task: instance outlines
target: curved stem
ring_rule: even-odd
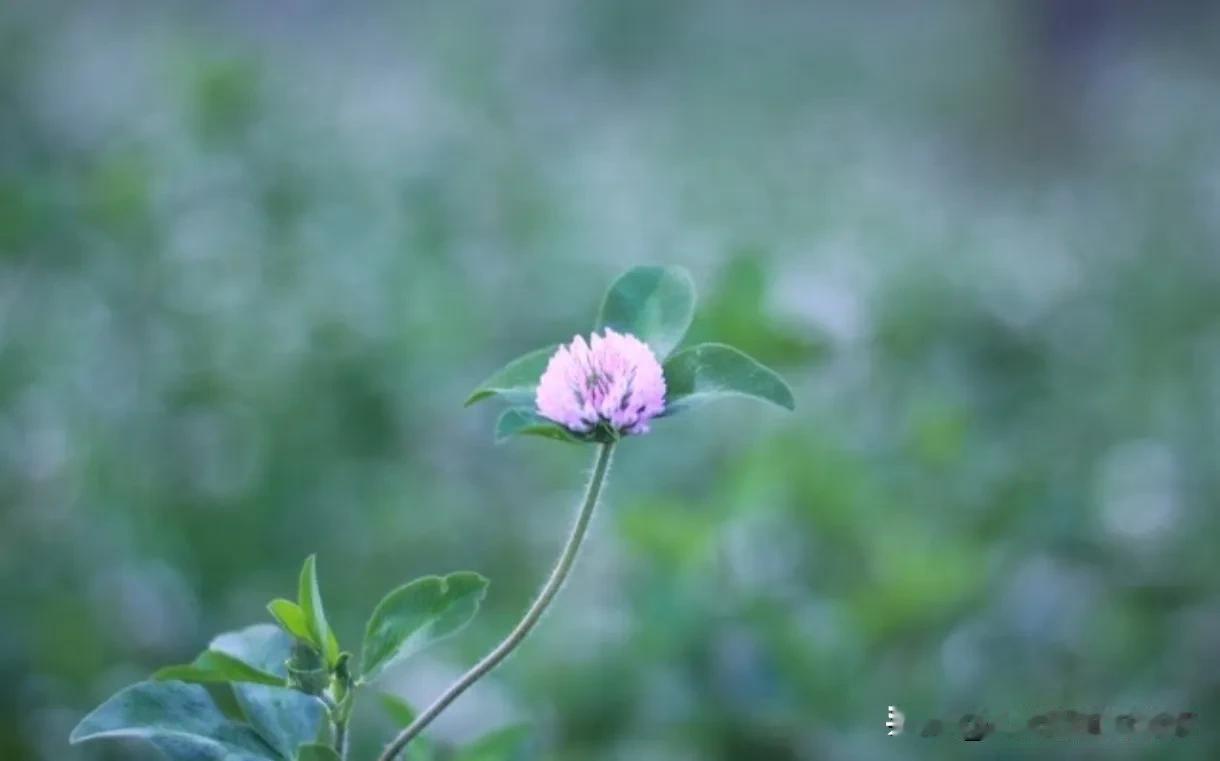
[[[518,624],[504,640],[443,693],[389,744],[377,761],[393,761],[399,752],[461,694],[500,663],[526,638],[560,590],[572,567],[596,506],[610,464],[614,443],[601,444],[580,510],[556,565],[538,597]]]

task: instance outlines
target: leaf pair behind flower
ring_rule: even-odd
[[[792,392],[780,376],[736,348],[716,343],[699,344],[674,353],[692,322],[695,300],[694,285],[685,270],[675,267],[648,266],[632,268],[617,279],[607,291],[595,324],[595,331],[607,329],[632,335],[645,342],[662,365],[666,388],[665,409],[661,416],[670,416],[713,400],[734,395],[764,400],[790,410],[795,408]],[[596,438],[582,435],[539,415],[534,402],[539,380],[559,345],[551,345],[528,353],[512,361],[483,381],[466,400],[466,405],[497,396],[511,405],[498,419],[495,434],[498,441],[517,435],[536,435],[573,443]]]

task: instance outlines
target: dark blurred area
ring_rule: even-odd
[[[591,452],[544,441],[492,445],[493,409],[460,406],[479,379],[520,352],[588,330],[603,288],[626,266],[660,261],[689,267],[702,293],[692,339],[729,341],[780,370],[795,387],[799,409],[791,416],[735,402],[667,422],[622,449],[588,551],[556,607],[526,647],[435,724],[434,737],[459,742],[505,724],[527,723],[543,760],[720,761],[999,758],[1217,758],[1220,699],[1220,6],[1211,2],[678,2],[525,0],[515,3],[14,2],[0,8],[0,759],[60,760],[136,758],[107,746],[68,748],[72,724],[115,689],[198,652],[214,633],[264,619],[268,599],[292,594],[301,559],[315,551],[332,620],[350,648],[382,593],[415,576],[470,568],[493,580],[484,611],[468,631],[389,674],[383,688],[424,704],[510,628],[542,581],[562,539]],[[1051,709],[1198,713],[1191,735],[963,741],[916,736],[923,719],[983,711],[1028,716]],[[391,732],[371,700],[361,705],[356,758],[369,758]],[[885,707],[897,703],[912,717],[905,736],[885,737]]]

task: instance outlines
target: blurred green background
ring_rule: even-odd
[[[735,402],[662,423],[621,450],[590,544],[564,594],[531,641],[434,725],[433,738],[459,743],[506,724],[529,725],[537,759],[602,761],[1011,758],[1217,758],[1220,749],[1220,14],[1215,3],[1084,0],[828,3],[628,0],[346,4],[301,2],[15,2],[0,8],[0,759],[148,759],[137,749],[66,746],[71,725],[115,689],[198,652],[213,633],[265,619],[264,602],[292,592],[301,559],[316,551],[332,621],[350,647],[383,592],[417,575],[471,568],[493,580],[484,612],[466,632],[392,672],[384,688],[424,704],[509,629],[542,581],[564,535],[592,451],[544,441],[491,444],[492,405],[463,411],[462,399],[485,374],[523,351],[588,329],[604,286],[626,266],[660,261],[689,267],[702,295],[692,339],[729,341],[782,371],[797,393],[795,415]],[[1189,738],[919,739],[922,721],[981,711],[1024,717],[1055,708],[1200,714]],[[355,758],[370,758],[392,728],[365,702]],[[882,726],[889,704],[906,710],[912,730],[888,739]]]

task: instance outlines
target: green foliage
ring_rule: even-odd
[[[282,759],[286,761],[332,761],[341,757],[336,744],[347,728],[358,683],[350,669],[351,653],[342,651],[326,620],[317,578],[315,556],[308,557],[299,578],[300,605],[279,598],[267,606],[279,625],[259,624],[215,637],[206,651],[189,664],[160,669],[151,680],[124,689],[86,717],[70,735],[73,743],[106,738],[133,738],[148,742],[173,761],[252,761],[256,759]],[[487,589],[487,579],[472,572],[457,572],[444,577],[424,577],[394,590],[381,601],[370,619],[364,647],[363,679],[373,679],[389,666],[460,630],[475,616]],[[325,642],[335,656],[324,655],[318,644]],[[408,758],[418,761],[427,744]],[[405,704],[395,706],[402,719]]]
[[[578,443],[583,440],[561,425],[538,415],[532,407],[511,407],[500,414],[495,427],[495,439],[498,443],[514,436],[524,435],[537,436],[570,443]]]
[[[285,758],[293,758],[299,745],[316,742],[324,738],[328,732],[326,707],[319,698],[294,690],[257,684],[241,684],[233,688],[238,702],[250,724],[264,741]]]
[[[464,403],[468,406],[485,399],[497,396],[512,404],[532,403],[536,386],[551,356],[559,345],[552,345],[532,351],[513,360],[484,380],[470,395]]]
[[[642,266],[630,269],[614,281],[608,289],[596,320],[595,331],[611,328],[619,332],[632,334],[647,344],[660,361],[664,360],[682,340],[693,319],[695,300],[694,284],[686,270],[677,267]]]
[[[274,626],[269,624],[255,624],[240,630],[224,633],[213,639],[209,646],[211,650],[231,656],[265,673],[279,677],[284,675],[284,662],[291,640]]]
[[[707,343],[685,349],[672,356],[664,365],[667,394],[666,414],[674,414],[704,403],[728,396],[739,396],[767,401],[792,411],[795,405],[791,390],[779,375],[737,349],[721,344]]]
[[[285,663],[292,641],[277,627],[261,623],[241,630],[220,635],[210,643],[208,649],[189,664],[162,668],[153,675],[154,679],[205,683],[222,682],[252,682],[283,687],[285,680]]]
[[[154,673],[153,680],[177,680],[187,682],[207,683],[218,682],[251,682],[272,685],[282,685],[284,680],[251,667],[241,661],[221,653],[210,650],[203,653],[189,664],[165,667]]]
[[[434,576],[418,579],[390,592],[377,606],[368,622],[361,656],[361,681],[374,680],[389,666],[458,631],[473,618],[486,592],[488,581],[476,573],[460,572],[441,577]]]
[[[300,606],[293,602],[282,598],[277,598],[268,604],[268,610],[285,632],[303,641],[314,642],[306,615]]]
[[[76,743],[103,738],[129,738],[142,740],[154,746],[172,761],[253,761],[257,759],[292,759],[292,755],[281,755],[252,725],[235,721],[225,716],[202,686],[177,682],[143,682],[122,690],[82,720],[71,734],[70,741]],[[263,686],[259,689],[290,691]]]
[[[313,695],[321,695],[331,684],[331,673],[319,651],[311,642],[298,639],[293,643],[291,657],[287,663],[288,681],[290,686]]]
[[[306,560],[300,575],[298,604],[302,612],[311,641],[324,655],[328,665],[333,666],[339,656],[339,645],[327,621],[316,574],[316,556],[311,555]]]

